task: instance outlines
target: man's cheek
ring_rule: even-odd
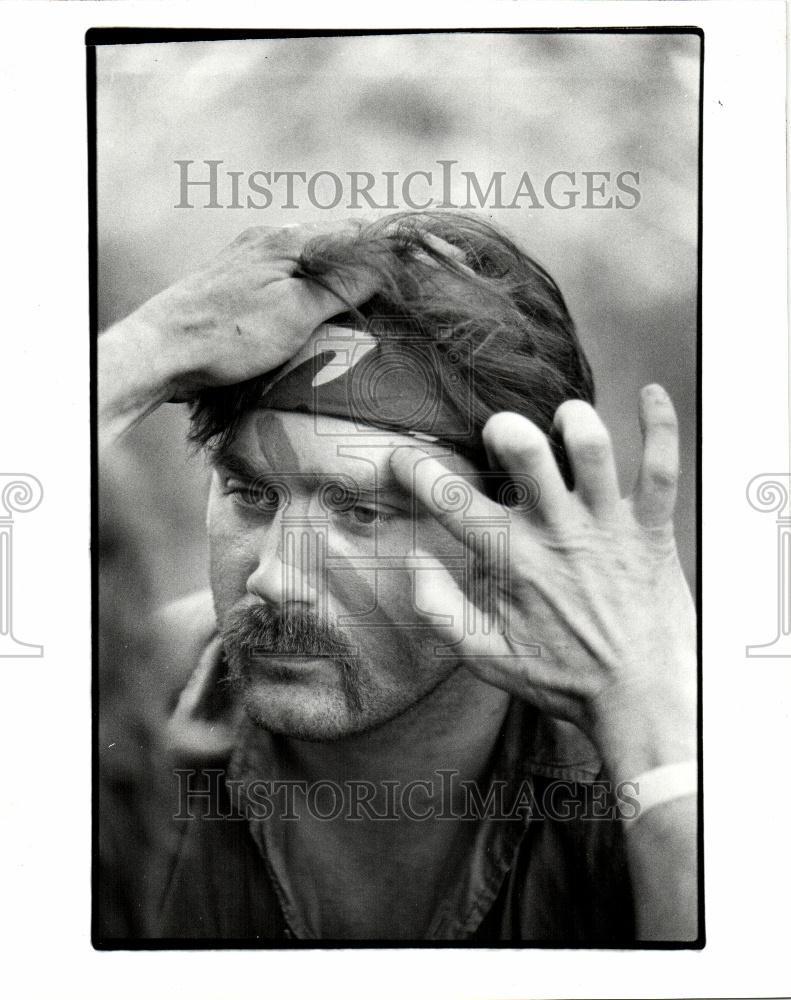
[[[360,619],[360,624],[384,623],[392,619],[392,602],[394,589],[397,595],[398,587],[393,587],[393,574],[403,560],[407,547],[405,538],[394,536],[393,530],[379,530],[377,526],[368,531],[353,533],[338,527],[330,528],[327,541],[326,571],[322,581],[323,587],[330,595],[330,614],[334,610],[333,604],[344,618],[341,623],[350,616]]]
[[[439,560],[461,590],[465,590],[468,578],[471,574],[473,562],[471,551],[459,540],[433,518],[426,516],[418,519],[414,524],[413,532],[414,550],[420,557],[433,560]]]
[[[209,570],[211,585],[216,599],[228,595],[228,600],[236,600],[245,593],[248,576],[255,570],[256,561],[237,534],[224,528],[221,523],[214,521],[209,532]]]

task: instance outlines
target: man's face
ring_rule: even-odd
[[[414,445],[411,438],[388,433],[363,434],[350,422],[324,416],[257,410],[246,417],[231,446],[215,462],[208,511],[211,581],[217,617],[232,676],[250,718],[267,729],[305,739],[332,740],[380,726],[422,700],[453,673],[459,664],[450,656],[437,656],[438,636],[418,618],[413,599],[415,557],[435,556],[459,567],[464,563],[463,547],[394,482],[388,459],[396,447]],[[424,450],[441,455],[444,464],[469,478],[473,467],[459,456],[448,456],[446,448],[421,444]]]

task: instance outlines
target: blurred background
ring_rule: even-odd
[[[583,209],[584,195],[571,210],[529,208],[524,197],[518,209],[477,209],[505,228],[552,273],[565,296],[596,377],[599,408],[614,437],[624,490],[633,483],[640,451],[636,411],[638,388],[657,380],[669,390],[679,411],[683,437],[683,468],[677,524],[684,569],[694,584],[694,544],[697,238],[698,38],[684,35],[574,34],[475,34],[461,33],[100,46],[97,52],[97,119],[100,330],[129,313],[143,301],[211,257],[246,227],[387,213],[372,210],[318,209],[298,195],[299,210],[282,209],[282,181],[269,209],[179,209],[179,160],[194,160],[194,176],[207,177],[206,159],[224,160],[221,169],[247,173],[255,171],[371,171],[434,170],[435,197],[441,198],[438,159],[457,159],[456,203],[464,203],[467,187],[457,171],[475,171],[485,192],[492,171],[505,171],[503,200],[507,204],[522,172],[527,170],[543,203],[543,180],[555,170],[577,171],[577,188],[585,189],[581,171],[639,171],[641,200],[634,209]],[[129,436],[125,450],[128,504],[138,510],[154,600],[165,601],[207,584],[203,519],[208,475],[201,459],[186,455],[184,408],[166,405]],[[207,197],[196,187],[191,203],[203,207]],[[232,201],[226,180],[219,201]],[[415,183],[415,197],[422,200],[425,187]],[[384,202],[381,179],[374,199]]]
[[[98,292],[100,331],[215,254],[247,226],[326,220],[351,214],[344,199],[335,210],[314,209],[300,188],[299,210],[282,208],[281,186],[267,209],[181,208],[177,160],[191,160],[204,178],[203,160],[223,160],[221,170],[249,174],[256,171],[348,172],[433,171],[436,197],[441,198],[438,160],[457,160],[453,201],[467,200],[461,170],[475,172],[484,192],[493,171],[503,171],[504,204],[508,204],[523,172],[527,171],[543,204],[543,182],[553,171],[576,171],[577,188],[584,191],[583,171],[639,171],[640,202],[632,209],[584,209],[585,193],[572,209],[530,208],[523,197],[516,209],[477,208],[506,230],[550,271],[563,291],[596,377],[600,411],[613,436],[624,490],[631,489],[640,455],[636,394],[642,385],[657,380],[671,392],[681,418],[683,467],[677,523],[682,563],[694,586],[696,403],[697,174],[699,42],[694,36],[580,34],[492,35],[463,33],[100,46],[97,52]],[[94,928],[106,939],[147,937],[162,882],[175,798],[160,759],[170,660],[143,626],[152,607],[208,585],[204,516],[209,475],[203,461],[185,447],[187,420],[182,406],[166,405],[139,425],[102,463],[100,479],[99,862]],[[192,203],[202,207],[208,199],[196,188]],[[226,179],[219,202],[231,203]],[[373,196],[383,202],[381,181]]]

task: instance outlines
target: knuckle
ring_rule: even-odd
[[[234,245],[248,245],[258,241],[263,236],[272,231],[271,227],[257,226],[249,227],[241,231],[234,241]]]
[[[609,456],[611,449],[611,444],[608,432],[603,428],[586,428],[570,432],[565,439],[565,443],[568,450],[574,457],[589,462],[601,462]]]
[[[295,242],[295,233],[294,229],[278,228],[273,228],[263,235],[262,243],[268,250],[276,252],[283,251],[294,246]]]
[[[674,489],[677,483],[678,477],[678,473],[676,467],[672,465],[664,463],[653,463],[646,468],[646,477],[650,486],[654,491],[661,492],[668,492]]]
[[[674,410],[665,408],[655,415],[651,423],[654,428],[669,433],[676,433],[678,429],[678,421]]]
[[[543,439],[537,435],[525,435],[517,438],[507,438],[500,443],[499,450],[503,457],[519,461],[528,461],[533,460],[549,447]]]
[[[338,231],[342,233],[347,232],[351,234],[356,234],[364,227],[366,223],[364,219],[347,216],[331,224],[322,223],[317,225],[317,229],[323,232],[331,232]]]

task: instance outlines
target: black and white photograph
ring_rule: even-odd
[[[683,27],[613,31],[286,32],[240,36],[94,30],[86,39],[94,92],[97,497],[93,940],[96,948],[453,943],[460,946],[703,947],[697,596],[701,92],[703,32]]]
[[[790,800],[785,787],[791,695],[791,466],[789,409],[788,0],[403,0],[398,4],[176,0],[7,1],[0,6],[0,97],[3,319],[0,358],[0,750],[10,769],[0,804],[0,918],[4,993],[19,1000],[266,997],[272,1000],[775,1000],[789,996]]]

